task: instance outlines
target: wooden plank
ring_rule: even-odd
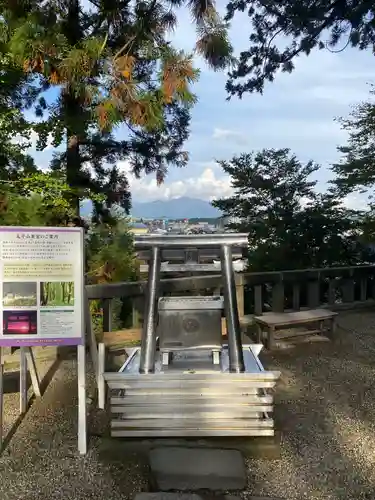
[[[96,376],[97,378],[98,370],[98,359],[97,340],[94,329],[93,324],[92,317],[90,309],[90,303],[87,296],[86,290],[84,290],[84,310],[85,332],[85,336],[89,345],[90,350],[91,358]]]
[[[329,280],[328,289],[328,303],[331,307],[332,306],[335,304],[336,300],[337,280],[335,279],[331,279]]]
[[[278,313],[282,313],[284,310],[284,284],[283,282],[279,282],[274,285],[272,289],[272,308],[273,312]]]
[[[299,283],[295,283],[294,285],[293,283],[293,308],[295,311],[299,311],[300,307],[300,285]]]
[[[274,340],[276,341],[281,340],[285,340],[303,336],[309,336],[322,333],[320,329],[315,329],[313,330],[298,330],[290,331],[292,330],[284,331],[277,331],[274,336]]]
[[[112,331],[112,299],[104,299],[103,304],[103,331],[108,332]]]
[[[342,292],[343,302],[348,302],[350,303],[354,301],[354,280],[349,278],[342,281],[341,286]]]
[[[132,300],[132,327],[135,328],[139,328],[141,327],[141,323],[142,315],[144,308],[144,298],[142,297],[134,297]]]
[[[239,274],[236,274],[235,277],[236,288],[237,308],[239,317],[243,317],[244,315],[244,280],[243,275]]]
[[[257,322],[267,326],[285,326],[294,324],[298,324],[309,323],[313,321],[318,321],[323,320],[330,319],[337,315],[337,313],[328,310],[320,309],[314,309],[316,310],[302,311],[293,312],[285,313],[267,313],[261,316],[255,316],[254,319]]]
[[[307,301],[308,307],[313,308],[315,308],[319,306],[320,302],[320,282],[318,281],[312,281],[307,284],[307,296],[308,294]]]
[[[241,332],[243,333],[247,333],[249,326],[250,326],[254,323],[253,319],[253,315],[246,315],[244,316],[239,318],[240,322]],[[227,336],[226,322],[226,318],[224,316],[221,320],[222,336],[225,337]]]
[[[140,342],[142,333],[142,329],[139,327],[137,328],[133,328],[103,333],[103,342],[107,348],[111,349],[111,347],[123,345],[123,346],[130,345],[134,345],[135,342]]]
[[[26,355],[27,364],[31,378],[32,382],[33,389],[35,397],[41,397],[41,393],[39,376],[38,375],[35,361],[31,347],[26,347],[25,355]]]
[[[263,299],[262,295],[263,290],[262,289],[262,285],[256,285],[254,288],[254,313],[257,315],[261,315],[263,311]]]
[[[366,301],[367,297],[367,277],[363,277],[360,281],[360,299],[362,302]]]

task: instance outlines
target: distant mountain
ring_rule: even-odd
[[[221,212],[215,208],[207,201],[195,198],[183,197],[165,200],[158,200],[150,202],[142,202],[132,201],[131,216],[138,218],[156,218],[178,219],[191,218],[216,218],[221,216]],[[85,217],[89,216],[92,210],[92,205],[90,201],[85,201],[81,203],[81,216]]]
[[[221,212],[215,208],[207,201],[195,198],[183,197],[165,200],[157,200],[150,202],[141,202],[133,201],[131,213],[133,217],[148,218],[162,218],[173,219],[196,218],[215,218],[221,216]]]

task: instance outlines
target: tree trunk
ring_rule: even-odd
[[[66,177],[67,183],[71,188],[76,189],[80,187],[80,180],[81,160],[79,148],[80,122],[80,118],[82,110],[79,98],[69,89],[63,94],[63,101],[67,131],[66,170]],[[80,13],[79,0],[69,0],[68,9],[64,33],[67,38],[70,45],[75,45],[81,41],[82,37],[82,32],[80,24]],[[78,218],[80,211],[80,202],[78,194],[72,194],[70,202]]]
[[[81,167],[81,162],[77,135],[75,135],[71,129],[67,129],[67,143],[66,166],[66,176],[67,184],[74,189],[79,189],[79,175]],[[71,199],[71,204],[77,217],[80,215],[80,202],[78,194],[72,194]],[[75,106],[68,105],[67,107],[73,119],[75,113],[72,109],[76,109],[76,117],[79,112],[79,105]]]

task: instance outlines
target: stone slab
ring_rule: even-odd
[[[160,447],[150,451],[149,458],[151,473],[150,485],[154,491],[168,491],[172,490],[187,491],[207,490],[216,491],[243,490],[246,485],[246,472],[244,460],[242,454],[237,450],[191,448],[173,447]]]
[[[203,495],[196,494],[192,493],[182,493],[160,492],[154,493],[140,493],[135,496],[133,500],[241,500],[240,496],[226,495],[222,495],[218,496],[214,494],[212,496],[207,494]],[[248,500],[283,500],[275,497],[267,497],[251,496],[245,498]]]
[[[254,459],[271,460],[280,459],[281,441],[281,433],[276,430],[274,436],[252,437],[238,437],[234,436],[228,437],[186,438],[128,438],[123,440],[110,438],[103,436],[99,444],[100,452],[104,455],[114,456],[114,453],[121,460],[123,456],[132,453],[144,455],[148,461],[150,450],[161,447],[169,447],[196,448],[210,449],[214,448],[236,450],[240,451],[244,457]]]
[[[140,493],[135,496],[134,500],[241,500],[239,496],[225,495],[217,497],[215,494],[214,496],[206,495],[202,496],[197,494],[191,493],[182,493],[160,492],[154,493]],[[247,500],[253,500],[251,498]]]

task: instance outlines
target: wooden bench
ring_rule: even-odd
[[[267,348],[271,350],[275,347],[275,335],[276,329],[315,323],[319,326],[314,330],[295,331],[294,333],[285,334],[282,338],[294,337],[298,335],[311,335],[315,333],[322,334],[324,331],[324,323],[329,321],[330,329],[329,327],[330,332],[334,333],[336,326],[336,319],[337,313],[323,309],[314,309],[314,310],[278,313],[270,312],[260,316],[255,316],[254,318],[257,329],[257,340],[259,343],[263,343],[263,331],[266,330],[267,334]]]

